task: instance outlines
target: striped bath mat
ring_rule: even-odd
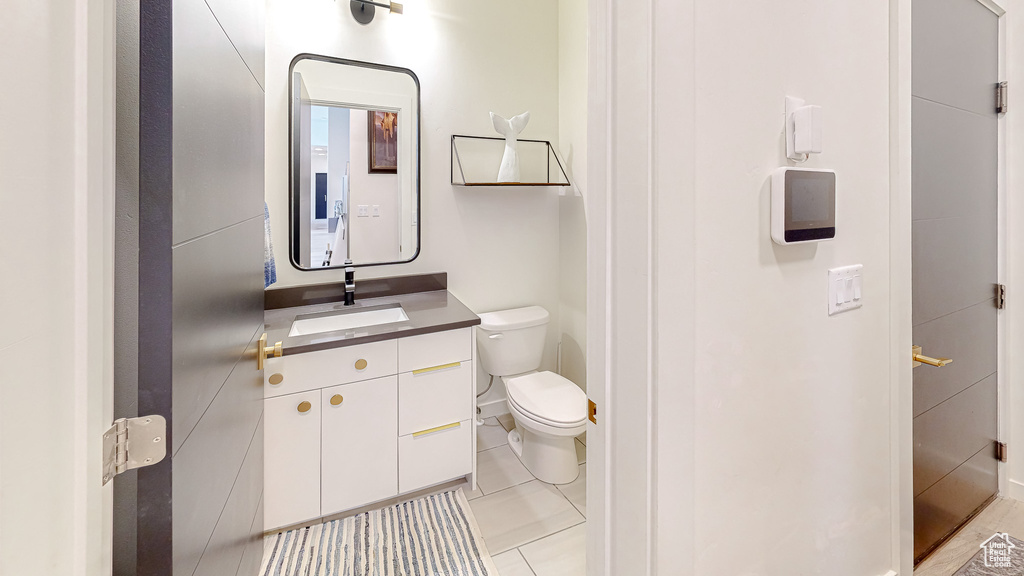
[[[461,489],[425,497],[327,523],[267,536],[264,541],[264,555],[259,576],[499,576],[480,534],[479,529]]]

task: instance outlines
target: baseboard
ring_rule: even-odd
[[[1024,483],[1010,479],[1008,482],[1008,494],[1005,495],[1013,500],[1024,501]]]
[[[480,410],[478,417],[486,419],[486,418],[499,416],[510,413],[509,412],[506,399],[502,398],[483,403],[478,403],[478,407]]]

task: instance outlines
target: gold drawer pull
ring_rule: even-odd
[[[417,437],[449,429],[456,428],[462,426],[460,422],[453,423],[437,427],[413,433],[412,436]]]
[[[366,360],[364,359],[360,359],[355,362],[354,366],[356,370],[361,370],[359,371],[366,369],[366,368],[368,364]]]
[[[330,404],[334,406],[337,406],[343,403],[343,396],[339,394],[334,394],[330,400]]]
[[[300,413],[304,413],[308,412],[311,408],[312,407],[310,402],[308,401],[302,401],[298,406],[297,408]]]
[[[461,366],[461,362],[455,362],[447,364],[431,367],[415,370],[413,372],[414,375],[419,375],[425,373]]]
[[[276,385],[280,384],[283,380],[283,375],[279,373],[275,373],[269,377],[269,383],[272,385]]]

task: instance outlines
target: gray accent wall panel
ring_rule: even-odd
[[[994,113],[994,79],[998,76],[998,23],[994,14],[980,3],[972,0],[915,0],[912,6],[913,59],[912,64],[912,94],[918,96],[981,114]],[[961,50],[962,46],[971,46],[971,50]]]
[[[997,240],[996,216],[991,215],[917,221],[913,222],[913,261],[912,265],[913,283],[913,325],[917,325],[966,308],[992,298],[997,277],[997,256],[995,248]]]
[[[264,150],[264,93],[203,0],[174,0],[174,154],[173,243],[177,244],[263,214]]]
[[[246,0],[207,0],[207,3],[239,54],[261,87],[265,87],[265,3]]]
[[[913,140],[913,185],[928,197],[928,202],[913,202],[913,220],[996,214],[997,205],[997,171],[962,170],[957,168],[965,165],[984,166],[986,160],[997,156],[997,120],[994,114],[984,116],[915,97],[912,102]]]
[[[927,369],[923,367],[914,370],[913,413],[916,417],[985,378],[995,373],[997,366],[997,312],[993,300],[989,299],[979,304],[914,327],[914,343],[923,347],[926,352],[936,356],[953,358],[954,362],[940,369]]]
[[[226,504],[200,562],[192,576],[222,576],[234,574],[238,572],[245,553],[254,539],[251,530],[258,511],[262,493],[263,455],[263,428],[262,421],[257,429]],[[255,576],[255,569],[247,575]],[[260,540],[261,535],[257,535],[255,540]]]
[[[913,482],[915,496],[919,495],[976,453],[987,447],[993,450],[996,437],[996,411],[997,379],[994,374],[914,419],[913,424],[914,452]]]
[[[263,279],[254,270],[263,270],[263,246],[253,246],[254,241],[262,240],[264,226],[263,217],[258,217],[174,248],[173,383],[173,424],[175,432],[171,453],[176,453],[207,410],[221,386],[245,352],[247,360],[244,365],[257,375],[254,352],[246,352],[245,348],[252,334],[263,326]]]
[[[262,475],[252,476],[255,465],[262,471],[262,437],[254,440],[254,435],[261,435],[263,374],[255,369],[255,354],[262,328],[252,335],[249,348],[241,359],[203,417],[173,459],[174,480],[173,499],[174,576],[191,576],[207,552],[219,520],[225,511],[234,516],[248,516],[247,521],[240,524],[229,521],[223,526],[218,540],[219,544],[239,539],[246,541],[262,488]],[[235,495],[243,500],[232,504],[230,497],[234,489],[242,490]],[[247,472],[242,465],[247,459],[250,467]],[[237,485],[241,477],[243,486]],[[212,552],[219,552],[218,546]]]

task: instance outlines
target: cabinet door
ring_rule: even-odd
[[[395,496],[398,492],[398,426],[397,422],[398,380],[396,375],[328,388],[321,391],[323,408],[321,476],[323,516],[343,511]]]
[[[268,530],[320,517],[320,466],[321,396],[318,390],[268,399],[264,401],[265,434],[264,475],[264,526]]]

